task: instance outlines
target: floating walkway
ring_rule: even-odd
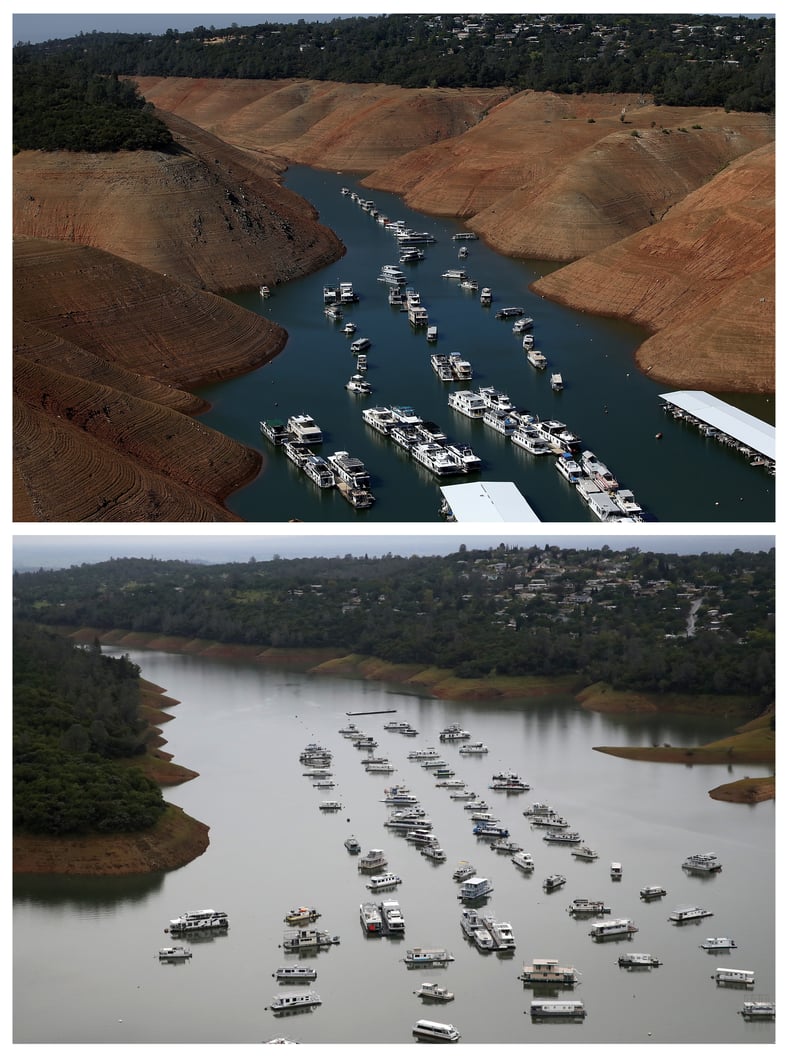
[[[700,429],[704,434],[744,450],[750,456],[755,455],[765,459],[764,463],[775,463],[775,427],[703,391],[676,391],[659,395],[667,412],[678,419],[684,419]]]
[[[533,510],[513,482],[476,482],[440,488],[444,498],[441,511],[448,519],[463,522],[540,522],[540,518]]]

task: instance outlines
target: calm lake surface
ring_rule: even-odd
[[[16,1043],[251,1044],[282,1037],[305,1044],[407,1044],[418,1017],[455,1023],[465,1044],[708,1043],[744,1045],[772,1043],[775,1025],[745,1022],[738,1012],[745,998],[774,1000],[774,805],[734,806],[708,798],[711,787],[755,769],[632,763],[591,751],[598,744],[696,743],[716,736],[714,727],[679,718],[619,718],[585,713],[566,697],[505,706],[443,702],[378,683],[309,676],[153,652],[131,652],[146,676],[180,701],[164,730],[169,754],[201,775],[165,795],[212,829],[207,853],[178,871],[117,879],[17,876],[14,901],[14,1038]],[[267,1007],[278,988],[272,972],[295,959],[281,950],[287,910],[304,904],[322,912],[317,927],[340,937],[340,944],[301,961],[319,971],[314,987],[324,1003],[312,1012],[275,1017]],[[529,877],[473,834],[469,814],[407,753],[433,745],[536,860]],[[407,923],[404,938],[363,936],[358,905],[372,897],[343,840],[353,832],[364,848],[384,848],[391,870],[404,880],[395,893]],[[479,953],[462,935],[454,869],[459,860],[469,860],[495,887],[483,911],[513,923],[517,947],[513,955]],[[582,981],[561,998],[583,1000],[589,1014],[581,1024],[533,1024],[527,1012],[535,992],[517,980],[523,963],[548,957],[579,969]],[[384,786],[404,782],[419,798],[449,861],[434,865],[401,836],[385,828]],[[228,935],[192,942],[193,958],[182,966],[158,963],[169,919],[203,906],[229,912]],[[521,812],[533,801],[549,802],[601,857],[583,864],[564,847],[549,845]],[[566,907],[576,897],[603,899],[616,917],[632,918],[639,928],[632,941],[593,942],[588,919],[571,918]],[[351,712],[396,711],[354,720],[397,768],[391,776],[365,773],[364,755],[338,733]],[[336,790],[315,790],[297,757],[309,741],[331,748]],[[402,960],[409,947],[446,947],[456,958],[445,970],[409,970]],[[490,748],[487,756],[465,757],[437,736],[451,722],[458,722]],[[720,965],[755,970],[754,992],[716,987],[712,977]],[[723,872],[707,877],[689,876],[679,865],[688,854],[711,851],[722,857]],[[533,787],[530,793],[509,795],[488,790],[493,772],[515,770]],[[456,994],[449,1004],[426,1004],[414,995],[423,980],[438,981]],[[631,972],[616,965],[620,953],[649,952],[662,960],[659,968]],[[678,927],[667,920],[674,907],[705,906],[715,917]],[[731,935],[739,946],[730,958],[708,954],[698,947],[706,936]],[[388,720],[410,720],[420,732],[416,739],[382,730]],[[649,904],[639,900],[639,889],[651,883],[667,888],[667,897]],[[550,873],[564,873],[567,885],[546,896],[541,880]],[[344,803],[341,812],[321,812],[319,802],[330,797]],[[616,859],[625,866],[622,882],[610,881],[609,866]]]
[[[200,392],[212,405],[205,422],[265,455],[261,476],[230,499],[230,507],[247,521],[440,521],[440,481],[362,421],[362,409],[372,406],[411,405],[422,418],[436,422],[453,441],[469,444],[484,462],[479,479],[515,482],[542,521],[596,521],[576,491],[561,478],[551,457],[529,455],[493,430],[448,408],[449,390],[486,385],[507,392],[519,408],[566,423],[634,495],[653,521],[769,521],[774,519],[774,481],[764,470],[750,467],[744,457],[664,414],[658,395],[674,389],[650,381],[635,368],[632,354],[647,333],[626,323],[594,317],[560,307],[527,291],[529,284],[556,267],[547,263],[503,258],[480,241],[468,242],[469,258],[458,261],[460,221],[421,216],[395,196],[363,189],[348,175],[295,166],[288,171],[285,184],[315,205],[322,221],[339,235],[348,250],[344,258],[312,275],[277,288],[268,301],[255,290],[235,300],[287,328],[288,345],[272,363],[242,378],[228,381]],[[370,510],[353,510],[335,490],[320,490],[259,433],[261,419],[284,419],[296,412],[311,413],[324,432],[323,455],[344,449],[362,460],[371,473],[376,502]],[[383,264],[398,264],[398,247],[393,236],[340,190],[343,185],[373,201],[381,212],[437,237],[422,262],[402,267],[440,332],[435,347],[409,325],[406,314],[387,306],[387,286],[376,279]],[[348,337],[323,313],[323,287],[351,281],[361,300],[344,313],[373,344],[368,352],[370,396],[353,396],[344,386],[356,368]],[[494,318],[499,307],[518,305],[534,319],[535,345],[548,357],[548,369],[539,373],[528,362],[510,321]],[[442,353],[461,352],[473,366],[472,384],[442,383],[429,365],[432,349]],[[489,309],[441,273],[459,267],[495,293]],[[774,399],[718,394],[766,421],[774,421]],[[564,391],[551,391],[550,373],[562,372]]]

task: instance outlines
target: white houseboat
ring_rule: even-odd
[[[385,931],[391,934],[400,934],[405,932],[405,922],[398,901],[391,899],[382,902],[380,905],[380,911]]]
[[[260,420],[260,431],[269,441],[275,445],[282,445],[289,440],[291,436],[288,428],[283,421],[276,419]]]
[[[304,412],[290,416],[287,421],[287,428],[296,443],[303,445],[314,445],[323,442],[323,433],[312,417]]]
[[[447,1002],[454,999],[454,993],[448,989],[435,982],[424,982],[416,993],[419,997],[430,1000],[440,1002]]]
[[[490,934],[493,940],[493,946],[494,950],[505,951],[513,951],[516,946],[512,924],[498,919],[493,916],[482,916],[481,921],[483,926]]]
[[[312,1008],[321,1004],[322,1000],[315,991],[299,993],[282,993],[274,996],[271,1003],[270,1008],[276,1014],[286,1011],[307,1008]]]
[[[317,976],[317,972],[315,968],[304,966],[295,965],[280,967],[274,972],[273,977],[280,981],[287,982],[304,982],[316,980]]]
[[[714,979],[718,985],[728,984],[733,985],[753,986],[755,982],[755,976],[754,971],[750,970],[723,968],[717,968],[715,972]]]
[[[350,351],[354,354],[359,354],[364,352],[371,347],[371,340],[367,337],[361,337],[351,342],[350,347]]]
[[[530,349],[526,348],[526,360],[538,370],[543,370],[547,368],[547,357],[539,350],[531,348]]]
[[[748,1021],[753,1020],[766,1020],[775,1021],[776,1007],[775,1002],[763,1001],[744,1001],[743,1005],[740,1012],[744,1019]]]
[[[454,378],[461,381],[470,380],[472,377],[472,365],[458,352],[451,352],[448,357]]]
[[[493,887],[492,883],[488,878],[475,876],[472,876],[461,882],[458,898],[466,903],[475,902],[483,899],[490,895],[493,891]]]
[[[474,943],[480,951],[487,952],[494,949],[494,941],[490,932],[484,925],[479,915],[473,909],[464,909],[460,918],[460,925],[465,936]]]
[[[382,918],[379,908],[376,904],[369,902],[360,903],[360,921],[366,933],[373,935],[381,934],[383,926]]]
[[[372,391],[372,385],[359,373],[354,373],[344,386],[347,390],[354,394],[369,395]]]
[[[228,914],[212,909],[189,910],[177,918],[170,920],[168,930],[173,935],[203,930],[226,931],[229,926]]]
[[[619,956],[617,962],[620,967],[627,968],[648,968],[658,967],[662,964],[659,959],[647,953],[627,953]]]
[[[455,1042],[459,1040],[460,1034],[458,1030],[451,1024],[429,1021],[423,1019],[416,1022],[412,1031],[414,1036],[419,1039],[438,1042]]]
[[[675,909],[667,919],[673,923],[678,924],[692,921],[696,921],[703,918],[712,916],[713,912],[705,909],[699,906],[687,906]]]
[[[328,456],[327,461],[340,481],[346,482],[352,487],[366,489],[370,487],[370,474],[361,459],[352,456],[346,451],[338,451]]]
[[[564,385],[563,378],[561,373],[556,372],[551,374],[550,381],[552,390],[559,392],[564,389]]]
[[[520,850],[512,855],[511,862],[521,870],[528,872],[532,872],[534,869],[534,862],[531,854],[523,850]]]
[[[448,405],[453,409],[472,419],[482,419],[488,407],[481,395],[469,390],[452,391],[448,399]]]
[[[566,909],[572,915],[600,915],[610,913],[611,909],[601,900],[593,900],[585,898],[575,898]]]
[[[172,946],[160,948],[158,956],[160,961],[167,962],[180,962],[192,958],[192,952],[190,948],[186,946],[178,946]]]
[[[699,947],[709,952],[720,951],[729,951],[738,947],[732,938],[724,937],[708,937]]]
[[[650,885],[641,889],[639,894],[641,899],[647,902],[667,896],[666,890],[662,886],[656,885]]]
[[[542,887],[546,892],[550,892],[562,886],[566,883],[566,879],[564,875],[556,873],[547,876],[543,881]]]
[[[404,961],[408,966],[444,966],[454,960],[454,956],[449,953],[446,949],[440,948],[424,948],[418,947],[407,950]]]
[[[632,920],[623,918],[600,921],[592,923],[589,935],[596,940],[604,939],[623,936],[630,936],[637,931],[637,926]]]

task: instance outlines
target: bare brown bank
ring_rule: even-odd
[[[187,392],[197,384],[250,371],[278,354],[286,338],[281,330],[211,294],[263,283],[275,284],[309,272],[343,255],[343,245],[316,220],[314,209],[283,188],[279,178],[289,161],[359,172],[368,186],[397,192],[419,209],[458,217],[504,254],[572,262],[535,285],[538,292],[583,310],[635,320],[656,334],[636,352],[640,368],[670,386],[763,392],[774,390],[774,130],[770,116],[655,107],[637,97],[420,89],[308,82],[142,79],[141,89],[164,113],[181,151],[101,154],[22,152],[14,158],[15,521],[230,521],[224,499],[258,473],[259,456],[194,423],[200,404]]]

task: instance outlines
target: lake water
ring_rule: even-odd
[[[542,521],[594,521],[582,498],[558,475],[551,457],[529,455],[493,430],[448,408],[449,390],[486,385],[507,392],[519,408],[566,423],[635,495],[653,521],[771,521],[774,517],[774,481],[764,470],[750,467],[744,457],[664,414],[658,395],[674,388],[657,385],[634,368],[633,352],[647,333],[627,323],[585,315],[556,305],[527,291],[530,283],[554,268],[547,263],[515,260],[498,255],[481,241],[468,242],[469,258],[457,260],[459,221],[428,217],[410,209],[395,196],[361,189],[350,176],[296,166],[287,171],[286,184],[317,206],[321,220],[339,234],[348,251],[343,259],[311,275],[277,288],[271,300],[262,299],[257,291],[237,296],[236,301],[286,327],[290,337],[276,360],[243,378],[227,381],[200,392],[212,405],[205,422],[264,454],[264,466],[257,480],[230,498],[230,507],[247,521],[438,521],[442,499],[438,479],[362,421],[361,410],[374,405],[412,405],[422,418],[435,421],[455,441],[469,444],[484,461],[480,479],[514,481]],[[425,332],[412,330],[406,314],[387,306],[387,286],[376,279],[383,263],[399,264],[395,238],[341,191],[342,185],[359,191],[389,216],[436,237],[422,262],[402,267],[439,330],[438,353],[461,352],[473,365],[472,385],[442,383],[432,369]],[[259,422],[300,412],[311,413],[325,433],[322,455],[343,449],[362,459],[371,472],[376,503],[370,510],[353,510],[335,490],[321,490],[260,435]],[[344,388],[355,367],[348,338],[323,313],[323,287],[349,280],[361,297],[344,316],[358,325],[357,335],[370,338],[368,379],[374,389],[370,396],[355,396]],[[521,306],[534,320],[535,343],[548,359],[548,369],[540,373],[529,364],[509,321],[495,319],[497,309],[509,305]],[[458,266],[495,292],[491,308],[440,274]],[[774,420],[774,399],[718,394],[767,421]],[[565,390],[553,393],[548,379],[555,370],[563,374]]]
[[[253,1044],[281,1036],[305,1044],[407,1044],[418,1017],[455,1023],[465,1044],[706,1043],[749,1045],[773,1042],[775,1025],[745,1022],[738,1012],[745,998],[774,1000],[774,803],[749,807],[712,801],[709,788],[758,768],[695,767],[630,762],[591,751],[600,744],[696,743],[719,733],[712,725],[681,718],[608,716],[581,711],[569,697],[506,705],[448,703],[375,682],[299,675],[242,664],[150,652],[131,652],[146,676],[181,701],[164,730],[169,754],[200,776],[165,795],[212,828],[205,855],[177,871],[116,879],[16,876],[14,911],[14,1038],[16,1043],[161,1044]],[[322,912],[317,927],[340,937],[340,944],[302,961],[319,971],[314,987],[324,1002],[313,1012],[276,1017],[267,1008],[275,991],[274,969],[292,960],[281,948],[287,910],[304,904]],[[533,856],[537,869],[528,877],[473,834],[469,815],[408,752],[438,746],[460,779],[489,802],[496,817]],[[358,905],[372,897],[343,841],[352,832],[365,849],[380,847],[403,882],[395,894],[406,921],[405,938],[365,938]],[[462,935],[454,869],[459,860],[470,860],[495,888],[483,911],[513,923],[515,954],[480,954]],[[582,1024],[533,1025],[527,1012],[535,993],[517,980],[523,963],[551,957],[580,970],[581,983],[561,996],[584,1001],[588,1015]],[[385,828],[384,786],[405,782],[419,798],[449,861],[433,865],[402,837]],[[184,965],[159,964],[157,953],[169,940],[163,927],[184,910],[205,907],[228,911],[228,935],[192,943],[193,958]],[[563,846],[551,846],[521,813],[534,800],[549,802],[601,856],[593,863],[581,863]],[[572,918],[565,908],[576,897],[603,899],[616,917],[632,918],[639,927],[632,941],[593,942],[589,921]],[[351,712],[395,711],[354,720],[397,768],[390,777],[365,773],[362,753],[338,733]],[[297,757],[309,741],[331,748],[336,790],[316,790]],[[409,970],[402,960],[409,947],[446,947],[456,958],[445,970]],[[437,736],[450,722],[457,722],[491,750],[485,757],[465,757]],[[754,992],[716,987],[712,977],[719,966],[754,969]],[[689,876],[680,866],[687,854],[716,851],[725,869],[710,877]],[[533,787],[530,793],[512,796],[487,789],[495,771],[515,770]],[[448,1004],[423,1004],[414,993],[427,978],[451,988],[456,998]],[[649,951],[663,962],[659,968],[631,972],[616,965],[620,953]],[[700,923],[677,926],[667,920],[674,907],[701,904],[715,913]],[[731,935],[739,946],[730,959],[700,950],[705,936]],[[382,730],[388,719],[410,720],[420,732],[416,739]],[[666,887],[665,899],[644,904],[638,890],[652,883]],[[567,885],[547,896],[541,880],[553,872],[566,874]],[[616,859],[625,866],[622,882],[610,881],[609,866]],[[340,799],[342,812],[321,812],[319,801]]]

